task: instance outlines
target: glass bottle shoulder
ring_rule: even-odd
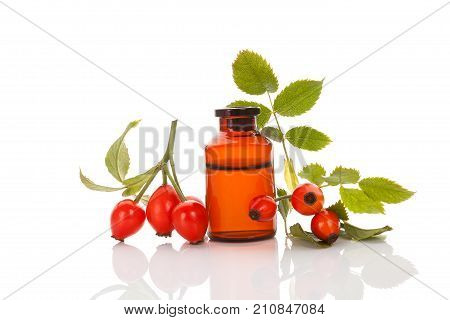
[[[245,145],[271,148],[272,144],[270,140],[260,134],[260,133],[256,131],[250,134],[248,133],[236,133],[220,132],[207,144],[205,148],[208,149],[208,148],[221,147],[227,145],[239,145],[243,146]]]
[[[205,151],[207,166],[212,164],[227,167],[236,167],[257,166],[264,163],[272,163],[272,143],[258,132],[254,134],[230,134],[225,132],[221,132],[205,147]]]

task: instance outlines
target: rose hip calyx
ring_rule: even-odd
[[[312,192],[309,192],[304,195],[304,199],[305,203],[309,205],[313,205],[317,200],[317,199],[316,195]]]

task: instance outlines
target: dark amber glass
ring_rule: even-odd
[[[249,216],[249,202],[255,197],[261,195],[274,196],[274,181],[272,144],[256,130],[256,123],[255,116],[260,110],[256,108],[240,108],[229,112],[220,112],[224,110],[216,110],[216,115],[220,115],[220,132],[206,147],[206,204],[209,217],[209,224],[208,235],[212,240],[235,241],[248,241],[269,238],[274,236],[276,231],[276,220],[265,222],[253,221]]]

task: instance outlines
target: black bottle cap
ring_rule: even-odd
[[[215,116],[217,117],[238,116],[256,116],[260,114],[260,109],[256,107],[231,107],[233,108],[217,109],[215,111]]]

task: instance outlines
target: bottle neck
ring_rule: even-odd
[[[244,117],[234,116],[228,117],[220,117],[220,132],[233,132],[246,133],[244,132],[251,133],[256,130],[256,118],[253,116],[249,117],[249,116]]]

